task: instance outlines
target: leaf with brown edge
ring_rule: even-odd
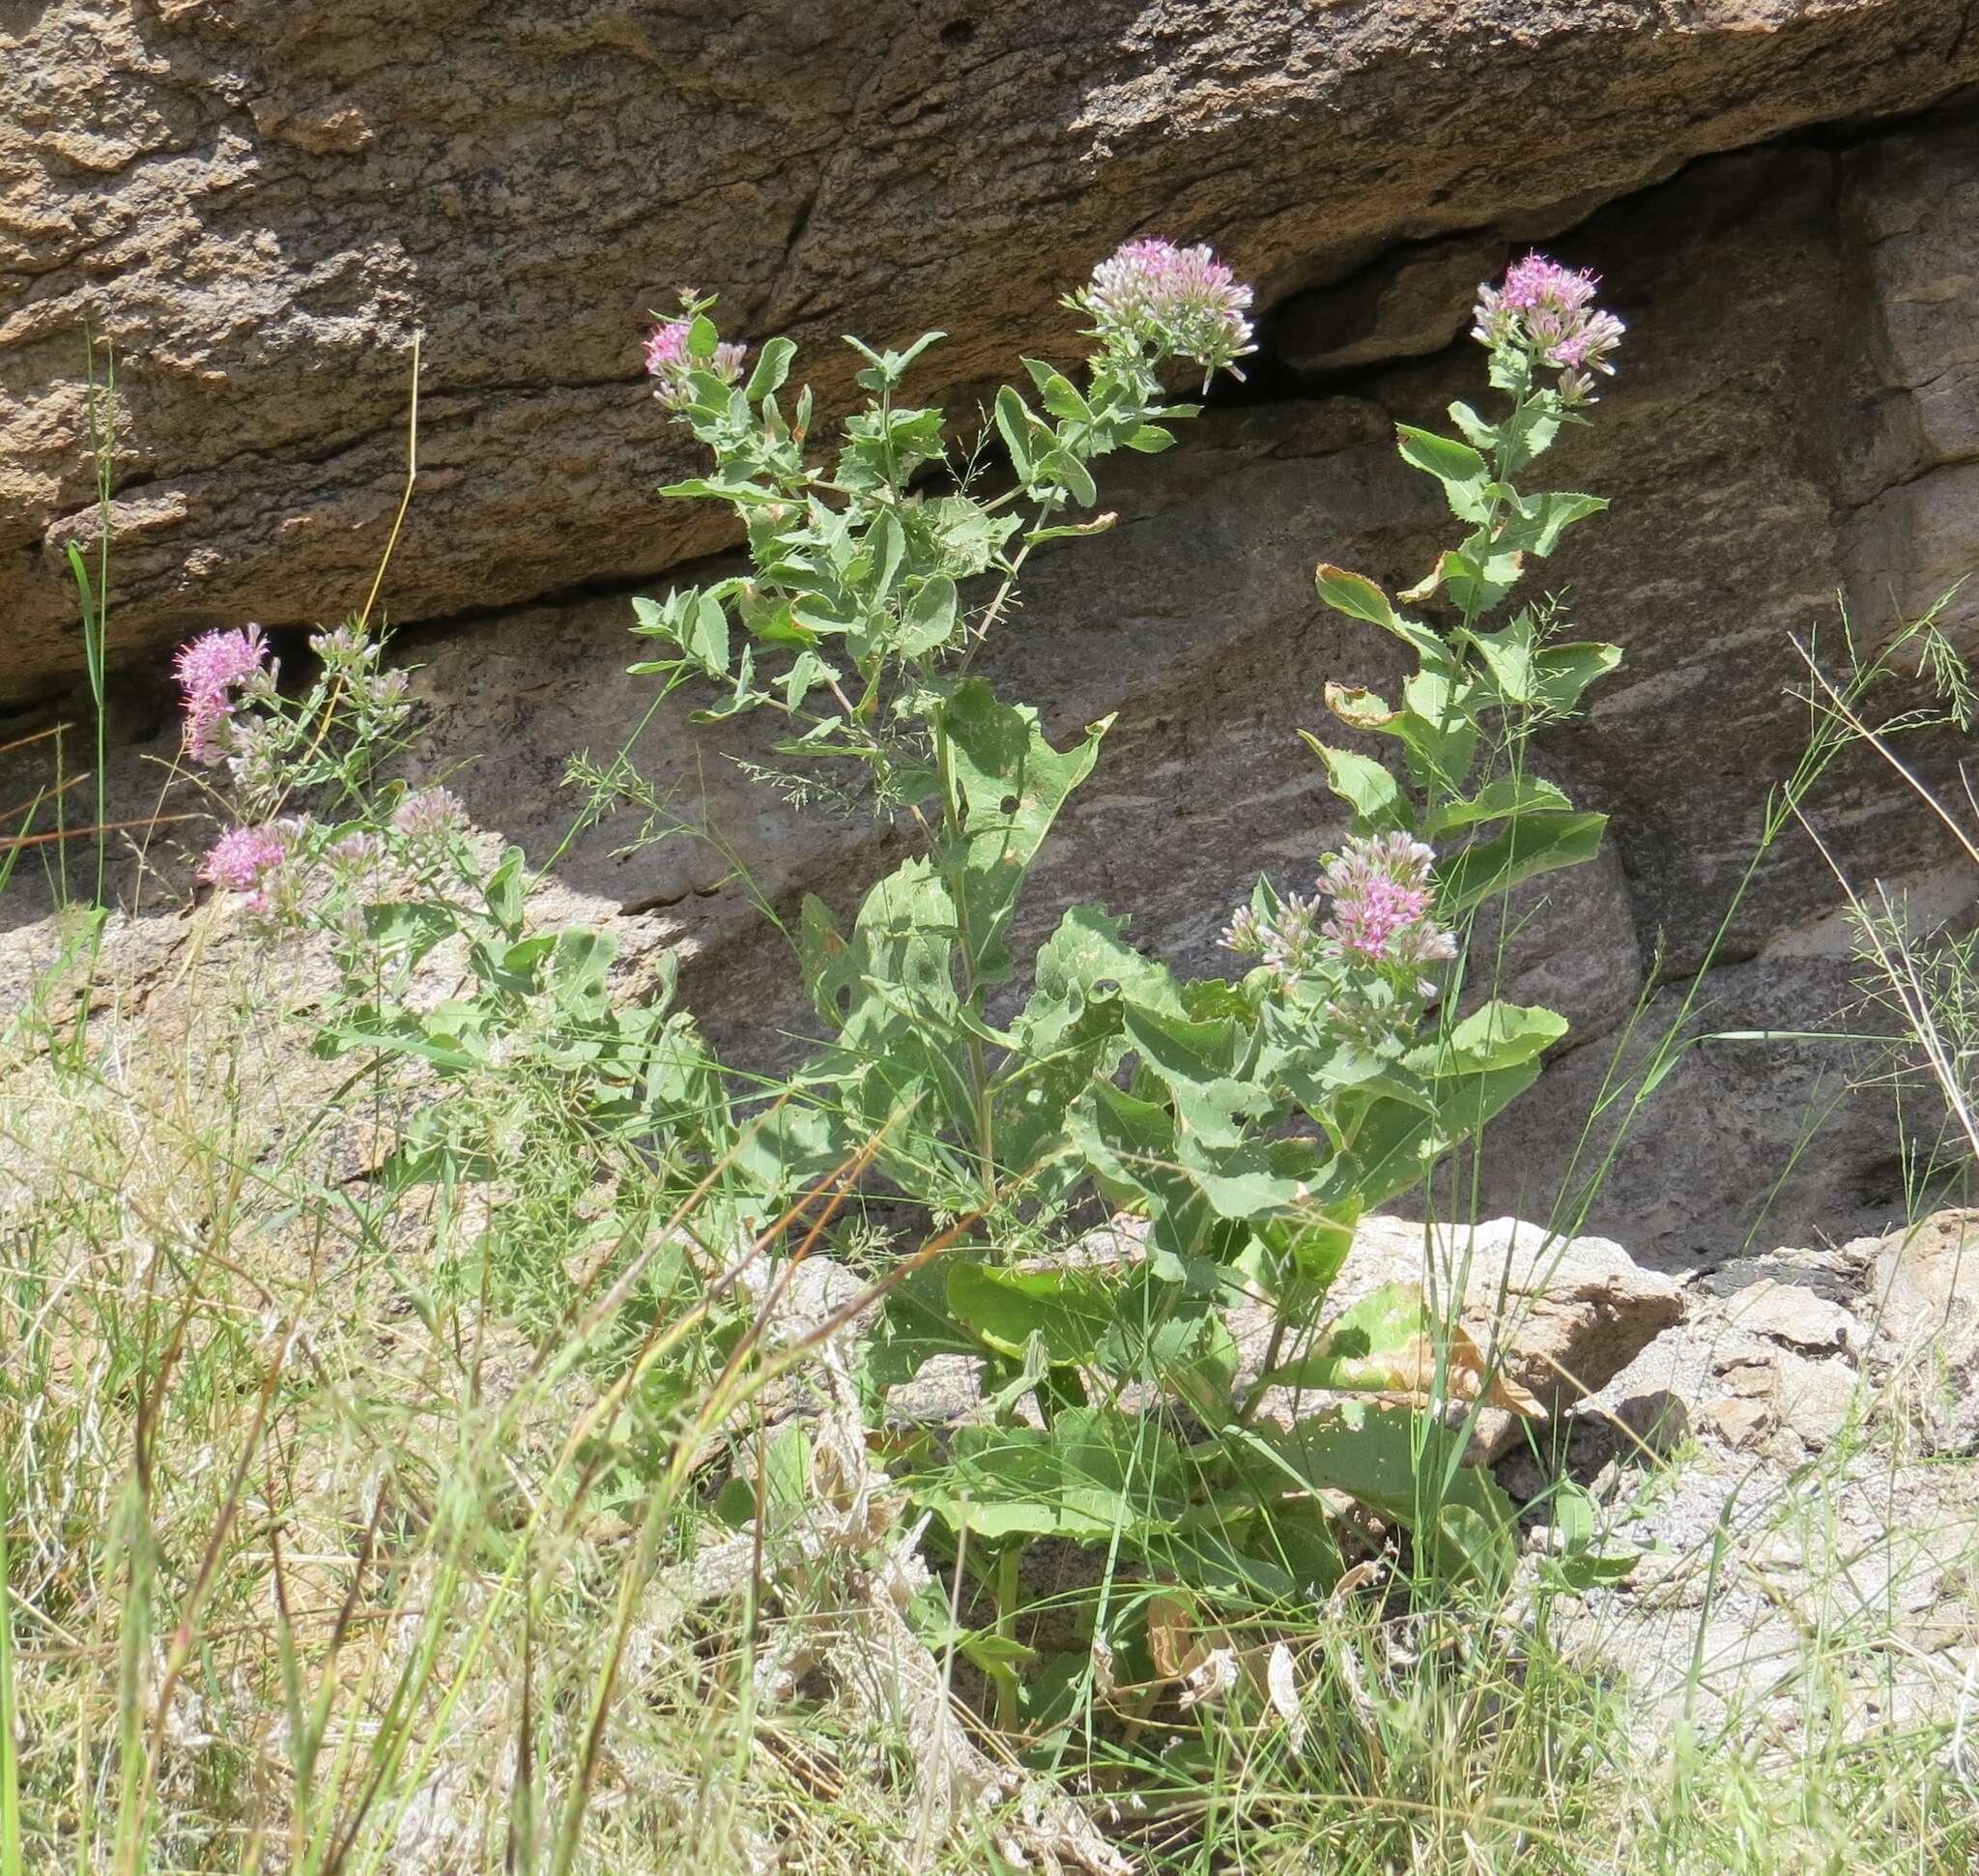
[[[1327,707],[1338,719],[1352,727],[1362,729],[1377,729],[1397,721],[1404,712],[1391,708],[1384,701],[1363,687],[1348,687],[1330,679],[1325,685],[1324,696]]]

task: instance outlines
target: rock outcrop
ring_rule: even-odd
[[[1778,1231],[1847,1228],[1902,1197],[1888,1090],[1850,1085],[1861,1059],[1808,1032],[1864,1028],[1856,961],[1825,862],[1791,829],[1719,935],[1773,785],[1793,768],[1807,727],[1793,641],[1835,643],[1840,593],[1869,645],[1979,563],[1979,111],[1961,101],[1894,127],[1860,121],[1969,79],[1979,53],[1956,5],[1747,0],[1673,11],[1617,4],[1304,7],[882,10],[856,34],[884,56],[855,84],[838,12],[689,24],[643,7],[490,8],[441,43],[438,12],[412,8],[386,62],[359,58],[355,27],[313,11],[180,3],[86,14],[117,82],[76,97],[82,9],[55,5],[17,36],[13,144],[0,401],[0,690],[70,681],[61,545],[88,528],[75,374],[82,314],[120,344],[124,424],[115,537],[113,815],[150,815],[176,740],[143,648],[215,620],[331,618],[361,595],[399,496],[410,334],[425,329],[420,480],[386,598],[404,621],[590,581],[591,595],[434,621],[401,640],[432,715],[416,762],[450,778],[479,822],[548,854],[576,805],[557,786],[573,750],[609,761],[644,715],[622,577],[719,543],[643,493],[683,460],[636,370],[639,312],[681,275],[727,289],[737,330],[812,340],[801,365],[838,394],[837,332],[953,328],[919,388],[978,385],[1023,348],[1073,350],[1053,296],[1092,254],[1135,228],[1218,239],[1260,280],[1265,312],[1251,384],[1159,460],[1107,464],[1113,534],[1045,553],[989,664],[1061,735],[1117,711],[1099,770],[1062,824],[1018,937],[1035,941],[1074,899],[1104,898],[1184,970],[1218,970],[1217,931],[1260,868],[1296,880],[1339,825],[1295,730],[1318,725],[1324,681],[1391,682],[1389,646],[1316,606],[1309,572],[1323,557],[1405,585],[1448,525],[1433,489],[1395,462],[1391,427],[1477,392],[1478,354],[1463,335],[1475,282],[1534,234],[1596,269],[1631,332],[1596,422],[1547,458],[1549,474],[1615,500],[1547,568],[1586,629],[1624,646],[1626,667],[1542,746],[1546,767],[1613,821],[1608,852],[1523,907],[1508,993],[1562,1008],[1575,1028],[1541,1088],[1498,1124],[1483,1204],[1535,1218],[1593,1161],[1574,1147],[1640,997],[1631,1062],[1675,1020],[1735,1039],[1692,1047],[1620,1146],[1588,1227],[1675,1261],[1735,1248],[1768,1203]],[[812,889],[842,905],[890,860],[884,827],[781,808],[729,761],[764,753],[750,725],[696,729],[670,704],[633,752],[660,792],[725,837],[625,851],[637,816],[587,830],[558,863],[567,887],[624,907],[688,949],[685,993],[718,1036],[760,1060],[805,1023],[793,965],[731,873],[738,856],[773,904]],[[1902,893],[1924,924],[1969,915],[1970,871],[1884,767],[1838,765],[1811,811],[1839,864]],[[188,871],[162,836],[122,885],[155,909],[183,905]],[[1847,126],[1675,168],[1691,154],[1847,113]],[[6,800],[46,781],[45,744],[0,758]],[[0,904],[0,927],[39,915],[26,866]],[[1979,588],[1945,614],[1968,642]],[[1927,779],[1957,753],[1912,747]]]
[[[1304,0],[1096,0],[1081,6],[887,0],[685,8],[630,0],[410,0],[384,13],[279,0],[62,0],[0,11],[0,696],[19,696],[79,668],[64,547],[95,532],[82,370],[85,329],[117,350],[121,397],[112,509],[119,651],[128,655],[214,621],[308,622],[357,602],[398,501],[414,338],[423,332],[422,482],[386,597],[394,619],[431,619],[661,567],[712,543],[705,519],[661,510],[644,494],[671,464],[639,377],[639,323],[683,280],[722,290],[736,332],[823,342],[849,329],[889,340],[936,325],[958,334],[941,366],[951,388],[1004,370],[1014,350],[1068,341],[1062,278],[1136,231],[1218,242],[1272,302],[1348,280],[1398,243],[1550,235],[1691,159],[1823,122],[1924,107],[1979,74],[1979,42],[1963,0],[1378,0],[1315,8]],[[1375,290],[1341,311],[1339,336],[1303,339],[1300,358],[1359,363],[1441,342],[1407,291],[1399,325]],[[818,343],[828,407],[849,372]]]

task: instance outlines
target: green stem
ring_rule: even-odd
[[[964,815],[959,803],[945,705],[934,712],[933,728],[944,828],[942,851],[943,870],[956,914],[957,945],[961,964],[961,998],[964,1009],[980,1022],[983,1012],[983,992],[968,913]],[[996,1187],[992,1103],[989,1064],[980,1034],[972,1027],[963,1036],[963,1054],[975,1121],[977,1168],[986,1200],[993,1198]]]
[[[1014,1643],[1020,1590],[1019,1573],[1020,1548],[1014,1544],[1005,1546],[997,1558],[993,1592],[996,1608],[995,1632],[1000,1640]],[[1018,1685],[1015,1669],[1005,1663],[996,1680],[997,1725],[1006,1732],[1014,1730],[1018,1720]]]

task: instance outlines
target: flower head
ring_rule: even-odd
[[[1319,955],[1319,901],[1292,893],[1281,896],[1269,915],[1261,915],[1253,906],[1239,907],[1219,941],[1220,947],[1241,955],[1252,956],[1281,976],[1293,976],[1312,967]]]
[[[1089,284],[1067,303],[1093,319],[1092,332],[1110,348],[1151,346],[1160,351],[1195,360],[1208,374],[1233,367],[1236,360],[1251,351],[1252,325],[1247,315],[1253,294],[1206,245],[1183,248],[1162,239],[1147,239],[1127,243],[1096,267]]]
[[[1392,832],[1372,838],[1350,837],[1323,870],[1318,883],[1334,904],[1321,933],[1349,963],[1413,967],[1457,955],[1453,935],[1436,930],[1431,918],[1432,897],[1429,870],[1434,858],[1433,850],[1402,833]]]
[[[1533,251],[1510,267],[1501,286],[1480,285],[1473,335],[1495,352],[1511,350],[1561,373],[1560,393],[1569,405],[1592,401],[1592,372],[1613,376],[1614,366],[1606,361],[1626,331],[1619,317],[1592,305],[1599,277],[1589,271],[1569,270]]]
[[[274,676],[269,650],[257,624],[235,630],[217,629],[204,634],[180,649],[174,662],[174,674],[181,690],[186,751],[195,762],[214,762],[228,752],[237,691]]]
[[[672,318],[653,328],[645,346],[645,369],[655,381],[655,396],[670,408],[679,409],[694,401],[690,374],[698,366],[730,385],[738,381],[747,348],[733,342],[719,342],[708,360],[696,360],[689,349],[693,324],[690,318]]]
[[[457,796],[445,787],[433,787],[407,795],[397,806],[392,817],[392,825],[400,834],[416,841],[429,841],[464,829],[467,823],[466,811]]]
[[[273,827],[249,828],[237,826],[224,833],[210,851],[198,877],[224,889],[247,895],[247,907],[250,911],[265,911],[272,904],[270,888],[272,876],[287,856],[287,843]]]

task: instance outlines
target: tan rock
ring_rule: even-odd
[[[1952,1369],[1964,1369],[1979,1351],[1979,1210],[1943,1210],[1867,1248],[1873,1271],[1872,1287],[1863,1307],[1883,1333],[1901,1348],[1928,1347],[1934,1357]]]
[[[1620,1246],[1601,1238],[1550,1239],[1542,1227],[1510,1218],[1433,1228],[1380,1214],[1362,1220],[1352,1251],[1325,1307],[1329,1320],[1384,1284],[1418,1285],[1437,1311],[1461,1294],[1461,1325],[1499,1373],[1546,1410],[1555,1411],[1604,1384],[1681,1314],[1680,1289],[1672,1280],[1639,1266]],[[1259,1371],[1272,1323],[1262,1311],[1233,1318],[1248,1373]],[[1517,1434],[1511,1415],[1488,1409],[1477,1431],[1484,1452],[1501,1453]],[[1275,1410],[1298,1412],[1301,1403],[1287,1398]]]
[[[932,326],[961,334],[925,390],[976,383],[1018,349],[1066,350],[1065,276],[1148,226],[1222,245],[1270,301],[1350,274],[1391,245],[1496,225],[1510,239],[1550,232],[1697,158],[1827,119],[1919,109],[1979,74],[1962,0],[1735,0],[1648,12],[1631,0],[1393,0],[1343,9],[1292,0],[920,7],[907,0],[789,0],[743,14],[576,0],[407,0],[386,14],[288,0],[63,0],[9,11],[0,37],[0,685],[14,690],[81,664],[63,546],[93,529],[80,367],[83,324],[117,347],[126,395],[112,526],[127,650],[217,621],[309,621],[361,593],[396,505],[413,336],[424,332],[425,476],[385,596],[399,619],[511,602],[587,579],[648,573],[707,545],[719,521],[637,498],[678,462],[640,377],[639,324],[684,280],[722,290],[737,334],[817,340],[827,414],[848,389],[843,331],[892,340]]]

